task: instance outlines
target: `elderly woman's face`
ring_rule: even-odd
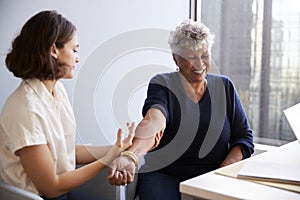
[[[192,83],[199,82],[204,80],[210,68],[210,55],[209,51],[207,47],[204,47],[196,51],[194,51],[189,49],[185,49],[180,52],[180,55],[175,54],[173,57],[176,64],[179,68],[181,73],[188,81]]]

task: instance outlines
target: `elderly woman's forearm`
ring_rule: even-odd
[[[163,115],[161,111],[155,108],[152,108],[147,111],[146,115],[138,125],[135,131],[135,137],[138,138],[142,138],[146,139],[147,138],[151,138],[159,133],[163,130],[165,129],[166,123],[166,119],[164,115]]]
[[[145,138],[135,138],[133,142],[133,145],[127,150],[133,152],[139,159],[145,155],[146,153],[152,149],[155,143],[155,136],[151,137]]]
[[[146,154],[149,151],[157,147],[162,136],[166,125],[166,121],[165,117],[160,110],[154,108],[150,108],[152,109],[149,109],[146,115],[143,119],[138,125],[135,131],[135,137],[133,141],[133,144],[128,150],[133,152],[134,153],[140,158]]]

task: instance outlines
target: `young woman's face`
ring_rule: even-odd
[[[64,45],[64,47],[60,49],[57,49],[57,58],[58,62],[62,64],[63,71],[64,75],[61,77],[68,79],[73,78],[74,74],[73,71],[75,67],[75,64],[79,62],[80,60],[78,53],[78,49],[79,47],[77,34],[75,33],[72,39]]]
[[[204,80],[210,68],[210,54],[208,48],[204,46],[204,47],[196,51],[191,50],[189,49],[185,49],[180,52],[180,55],[174,55],[174,60],[180,70],[180,72],[189,82],[194,83]]]

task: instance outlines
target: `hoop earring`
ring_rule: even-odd
[[[180,70],[179,66],[178,68],[177,66],[176,71],[179,72]]]

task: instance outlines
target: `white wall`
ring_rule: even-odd
[[[167,50],[167,36],[165,31],[173,28],[189,15],[189,1],[181,0],[94,0],[87,1],[77,0],[62,1],[58,0],[28,0],[24,1],[11,0],[7,1],[0,1],[0,109],[9,95],[21,81],[8,72],[5,65],[5,56],[15,35],[26,21],[29,18],[39,11],[46,9],[54,9],[61,13],[77,26],[80,46],[79,51],[81,61],[75,70],[75,78],[71,80],[63,80],[74,108],[78,126],[78,142],[100,144],[112,143],[118,126],[123,126],[126,120],[139,120],[141,107],[145,95],[146,83],[150,76],[158,72],[171,71],[175,69],[171,56]],[[159,35],[152,38],[152,32]],[[125,90],[127,94],[119,94]],[[148,48],[148,44],[155,48]],[[138,84],[134,88],[131,84]],[[156,38],[158,43],[155,43]]]

